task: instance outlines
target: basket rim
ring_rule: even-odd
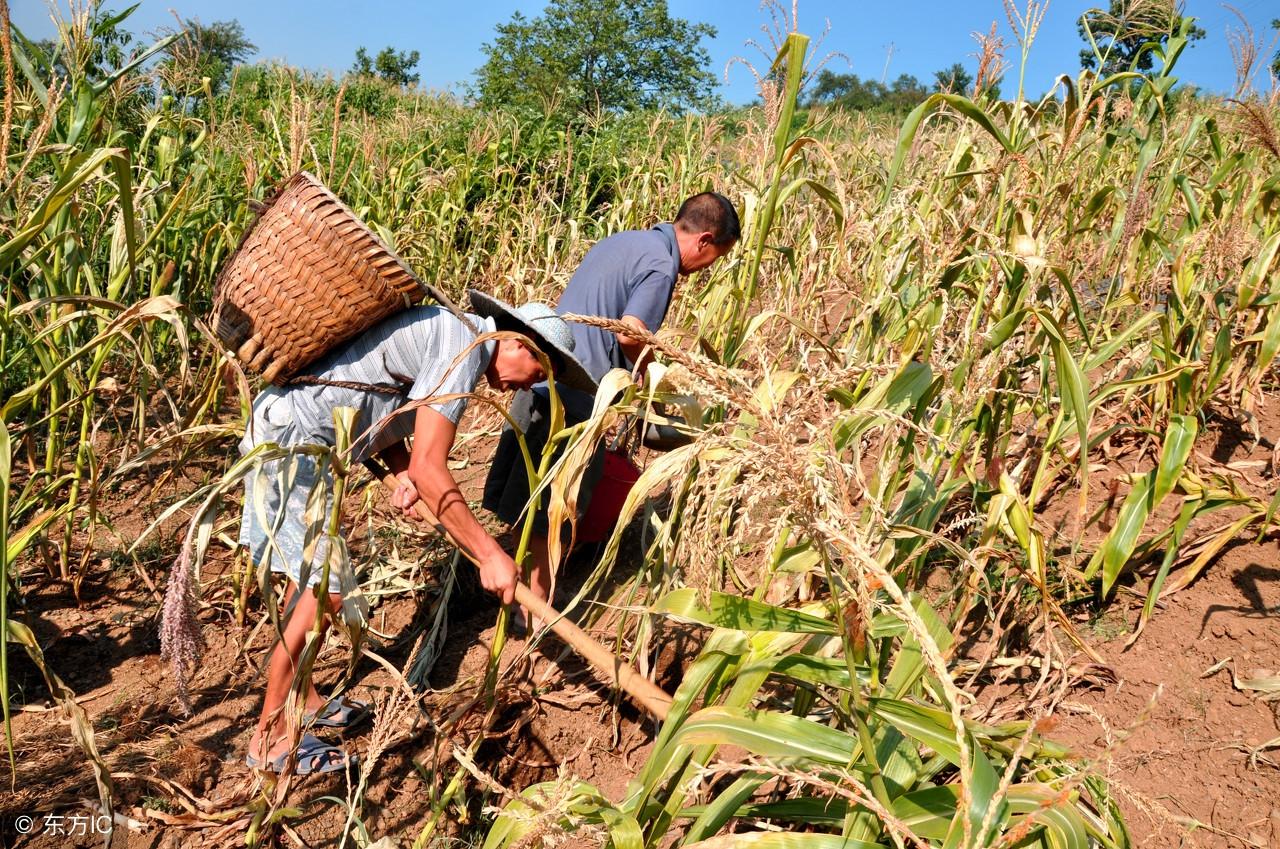
[[[214,282],[215,303],[220,299],[225,279],[235,265],[245,245],[266,213],[273,208],[284,194],[296,186],[305,184],[320,191],[365,234],[372,238],[375,245],[382,254],[388,257],[416,283],[421,291],[441,304],[452,307],[450,299],[437,287],[424,281],[404,260],[335,193],[312,173],[304,169],[298,171],[280,183],[265,197],[245,228],[236,247],[223,262]],[[377,256],[368,258],[370,262],[376,265]]]

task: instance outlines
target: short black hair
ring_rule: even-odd
[[[715,192],[702,192],[686,199],[679,208],[674,222],[682,231],[695,233],[710,232],[713,236],[713,244],[720,246],[736,243],[741,237],[739,217],[732,203],[722,194]]]

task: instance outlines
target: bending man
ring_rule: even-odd
[[[459,317],[440,307],[418,307],[395,315],[318,361],[307,376],[286,387],[268,387],[254,400],[252,421],[240,446],[245,454],[264,441],[286,446],[305,444],[334,445],[333,409],[342,406],[357,409],[357,438],[351,449],[353,463],[377,453],[401,482],[391,502],[408,512],[420,498],[479,568],[482,586],[510,604],[518,577],[515,563],[473,516],[446,463],[469,395],[484,378],[497,390],[526,389],[548,377],[536,356],[524,343],[509,338],[475,343],[479,335],[501,329],[519,332],[533,341],[553,364],[557,381],[590,393],[595,385],[572,351],[575,344],[567,324],[544,304],[527,304],[517,309],[473,290],[471,297],[474,313]],[[296,453],[290,459],[264,463],[258,479],[247,478],[240,542],[248,546],[254,563],[288,576],[287,601],[293,607],[268,663],[266,692],[258,725],[249,745],[249,765],[280,772],[288,758],[290,743],[286,701],[306,639],[317,613],[321,568],[328,555],[327,537],[321,536],[307,558],[305,512],[308,494],[320,477],[313,457]],[[368,706],[342,698],[325,700],[309,685],[304,706],[304,720],[309,728],[342,729],[363,717]],[[297,773],[340,770],[352,759],[343,750],[305,732],[297,748]],[[344,596],[359,591],[330,570],[327,611],[341,611]],[[292,487],[282,495],[275,486],[281,463],[294,462]],[[408,401],[442,398],[397,416],[395,411]],[[405,450],[403,439],[412,434],[412,452]]]

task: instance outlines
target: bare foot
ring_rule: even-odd
[[[283,734],[273,737],[269,746],[264,745],[268,738],[263,729],[257,729],[250,741],[248,750],[250,757],[262,764],[267,764],[278,758],[289,750],[289,735]]]

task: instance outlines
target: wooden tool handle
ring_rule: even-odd
[[[665,719],[672,703],[672,697],[619,658],[539,597],[525,583],[517,582],[515,589],[515,600],[526,608],[531,615],[548,623],[550,629],[592,666],[607,677],[611,684],[624,690],[643,708],[658,719]],[[400,483],[396,477],[374,460],[365,461],[366,468],[390,490],[394,491]],[[448,538],[445,528],[420,499],[414,506],[420,516]]]

